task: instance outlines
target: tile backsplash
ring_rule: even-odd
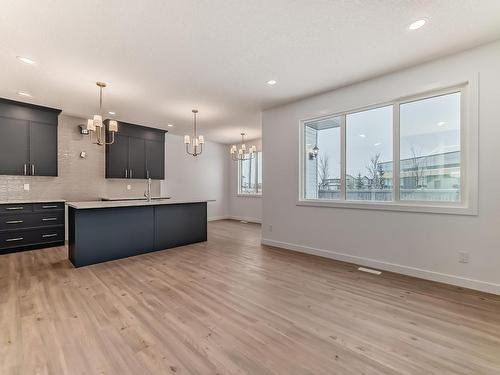
[[[102,197],[133,197],[142,196],[147,184],[146,180],[105,179],[105,147],[91,144],[88,136],[80,134],[79,125],[84,124],[84,119],[64,115],[60,115],[58,131],[58,159],[59,177],[0,176],[0,201],[27,199],[64,199],[68,201],[83,201],[96,200]],[[152,192],[154,196],[160,196],[160,181],[152,181]],[[86,152],[86,158],[79,157],[82,151]],[[24,184],[29,184],[29,191],[24,190]],[[130,185],[131,189],[127,191],[127,185]]]

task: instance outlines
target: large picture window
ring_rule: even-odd
[[[251,159],[242,160],[238,161],[238,194],[245,195],[262,195],[262,152],[260,151],[255,153]]]
[[[400,194],[401,200],[460,202],[461,190],[460,135],[460,92],[448,94],[401,104],[400,109]]]
[[[464,158],[464,110],[464,86],[435,93],[388,103],[366,109],[346,112],[302,122],[302,177],[301,202],[323,202],[344,207],[390,208],[419,207],[467,208],[466,193],[467,185],[463,181],[467,164]]]
[[[340,199],[341,187],[341,147],[340,138],[341,117],[331,117],[305,123],[304,132],[307,152],[304,161],[306,178],[305,191],[305,195],[307,199]]]
[[[393,149],[392,135],[393,131],[393,106],[387,106],[353,113],[346,114],[346,200],[373,201],[392,201],[392,178],[391,174]]]

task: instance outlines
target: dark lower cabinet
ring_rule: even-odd
[[[58,117],[60,110],[4,99],[0,99],[0,175],[52,176],[57,176],[58,172],[57,153],[58,131]]]
[[[154,246],[154,216],[153,207],[127,207],[79,210],[69,207],[68,213],[69,237],[69,260],[77,267],[136,255],[152,251]]]
[[[70,206],[68,210],[69,242],[69,259],[75,267],[79,267],[165,249],[207,240],[207,202],[197,202],[195,203],[171,204],[107,208],[77,209]]]
[[[0,254],[4,253],[34,249],[35,248],[48,247],[62,245],[65,243],[65,209],[63,202],[49,202],[45,203],[0,204]]]
[[[159,206],[155,206],[155,248],[158,250],[171,248],[197,242],[202,242],[207,240],[207,215],[206,204],[193,203],[187,204],[179,204]]]

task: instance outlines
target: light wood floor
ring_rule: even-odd
[[[72,268],[63,247],[0,256],[0,374],[120,374],[401,374],[500,374],[500,297],[388,273],[378,276],[359,273],[353,265],[273,248],[260,246],[260,226],[229,221],[209,223],[209,242],[78,269]]]

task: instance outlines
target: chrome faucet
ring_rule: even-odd
[[[148,178],[147,189],[144,194],[145,198],[146,197],[148,202],[151,202],[152,199],[151,194],[151,178]]]

